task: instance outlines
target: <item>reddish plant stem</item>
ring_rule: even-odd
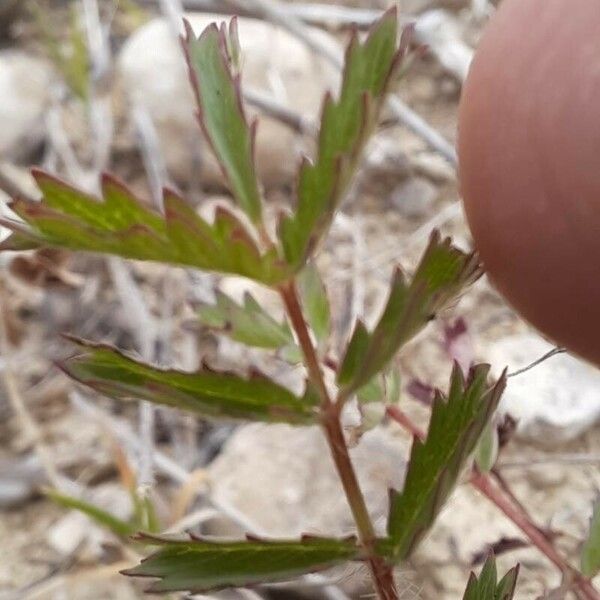
[[[367,560],[379,600],[398,600],[398,594],[393,575],[392,567],[375,552],[376,535],[347,447],[340,421],[340,407],[332,401],[325,384],[320,364],[303,315],[295,285],[291,282],[279,289],[288,315],[303,353],[310,380],[317,389],[321,400],[321,420],[330,451],[357,527],[361,543],[367,554]]]
[[[321,408],[328,411],[331,404],[331,400],[325,384],[323,374],[318,357],[311,338],[307,324],[304,318],[294,281],[286,285],[279,288],[279,291],[284,303],[287,313],[297,337],[301,349],[303,354],[310,381],[316,386],[321,402]]]
[[[544,535],[542,531],[521,508],[496,485],[491,478],[474,467],[468,481],[495,505],[526,535],[530,542],[552,562],[561,572],[566,579],[573,582],[579,597],[589,600],[600,600],[600,596],[591,583],[584,575],[575,569],[562,557],[548,538]],[[408,415],[396,406],[389,406],[386,411],[388,416],[413,435],[421,440],[425,439],[426,435],[424,431],[414,424]]]
[[[534,522],[532,517],[528,510],[514,493],[502,474],[496,468],[492,468],[489,475],[495,480],[498,485],[509,498],[512,502],[527,518],[530,522]],[[540,533],[550,540],[552,539],[544,530],[543,528],[539,528]]]
[[[496,505],[529,539],[563,574],[567,581],[572,581],[580,596],[588,600],[598,600],[600,596],[588,579],[575,569],[561,556],[553,545],[537,526],[528,519],[500,490],[493,482],[491,478],[474,468],[470,478],[470,483]]]
[[[410,418],[406,413],[396,406],[391,405],[386,408],[386,414],[412,435],[422,441],[424,441],[426,437],[424,430],[420,429]]]

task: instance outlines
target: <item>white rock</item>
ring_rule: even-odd
[[[283,425],[252,424],[240,428],[228,441],[222,453],[210,467],[212,494],[218,504],[229,507],[242,515],[259,534],[286,537],[308,533],[326,535],[342,535],[355,531],[350,511],[321,430],[316,427],[294,427]],[[406,438],[394,437],[386,428],[378,427],[365,434],[358,445],[350,451],[370,511],[380,533],[383,533],[388,506],[388,488],[401,486],[405,472]]]
[[[221,182],[221,174],[212,156],[197,145],[202,134],[194,116],[196,109],[181,48],[168,23],[162,19],[155,19],[134,33],[125,45],[118,60],[118,67],[125,90],[132,102],[146,110],[155,124],[167,166],[171,175],[177,179],[184,180],[195,174],[193,157],[200,155],[203,182]],[[317,117],[324,91],[337,85],[337,78],[332,68],[310,53],[305,46],[287,33],[261,21],[243,18],[239,20],[239,32],[242,51],[242,83],[250,88],[260,90],[273,96],[282,104],[307,117]],[[257,133],[256,156],[259,172],[266,186],[275,185],[290,180],[296,172],[302,147],[297,136],[278,122],[262,115]],[[211,22],[222,20],[222,16],[190,14],[186,16],[197,34]],[[250,117],[255,113],[249,110]]]
[[[439,192],[438,188],[426,179],[422,177],[413,177],[397,186],[392,192],[391,199],[393,204],[403,216],[410,218],[421,218],[431,213],[432,206],[439,196]]]
[[[53,72],[47,63],[20,51],[9,50],[0,52],[0,123],[0,157],[18,159],[25,157],[43,138],[44,134],[43,120],[45,111],[50,101],[50,91]]]
[[[55,551],[63,555],[67,555],[72,554],[79,545],[85,540],[89,540],[90,537],[97,536],[97,525],[90,524],[90,520],[82,513],[71,511],[66,514],[50,527],[47,533],[47,542]]]
[[[507,389],[501,402],[500,411],[509,413],[519,421],[518,432],[524,436],[538,442],[552,444],[568,441],[594,425],[600,418],[600,371],[568,354],[558,354],[524,373],[509,379]],[[494,343],[486,359],[498,369],[508,366],[510,372],[526,366],[550,351],[554,347],[532,332],[508,337]]]

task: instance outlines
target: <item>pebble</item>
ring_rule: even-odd
[[[600,418],[600,371],[571,355],[565,353],[556,355],[524,373],[510,378],[499,408],[500,412],[509,413],[518,420],[518,432],[521,436],[544,445],[555,445],[574,439],[597,423]],[[492,344],[486,357],[496,369],[501,369],[508,364],[509,372],[526,366],[552,350],[553,346],[533,332],[509,336]]]
[[[46,62],[21,51],[13,50],[0,51],[0,117],[0,159],[23,160],[38,147],[45,136],[44,115],[51,99],[51,84],[53,77],[53,70]]]

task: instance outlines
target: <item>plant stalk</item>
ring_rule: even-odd
[[[303,353],[310,381],[317,388],[321,401],[321,417],[322,425],[332,457],[346,495],[357,528],[360,541],[367,553],[367,560],[379,600],[398,600],[398,594],[393,575],[392,567],[375,551],[376,535],[350,456],[340,421],[341,406],[333,402],[326,387],[321,366],[304,317],[294,282],[290,282],[279,289],[291,323]]]
[[[580,572],[571,566],[560,554],[549,539],[544,535],[542,531],[520,507],[511,500],[493,481],[489,476],[474,467],[469,478],[469,482],[495,505],[524,533],[531,543],[551,561],[561,572],[566,580],[573,582],[577,596],[586,600],[600,600],[600,595],[588,579]],[[425,440],[426,434],[402,410],[395,406],[389,406],[386,411],[389,417],[414,436],[421,440]]]

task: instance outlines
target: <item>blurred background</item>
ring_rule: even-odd
[[[116,574],[138,561],[141,550],[80,513],[58,505],[42,493],[50,486],[126,520],[139,515],[139,501],[152,508],[159,530],[226,535],[254,534],[292,536],[301,533],[346,533],[353,528],[350,515],[318,429],[206,423],[176,411],[118,404],[75,386],[53,364],[71,351],[61,332],[112,343],[160,365],[192,370],[205,358],[213,365],[255,365],[292,386],[300,374],[266,351],[249,351],[202,325],[197,310],[214,302],[217,290],[240,300],[248,290],[277,316],[283,314],[275,296],[240,279],[117,259],[48,250],[0,257],[0,599],[94,600],[143,598],[144,584]],[[256,151],[268,212],[273,215],[291,205],[299,157],[311,151],[323,93],[337,88],[342,50],[352,25],[363,31],[389,4],[382,0],[309,3],[280,0],[0,0],[0,215],[7,216],[11,196],[39,197],[28,168],[38,165],[95,194],[102,171],[110,171],[125,181],[147,204],[159,206],[164,184],[179,190],[204,215],[228,198],[220,174],[199,129],[178,38],[184,13],[198,34],[209,22],[240,14],[243,86],[248,114],[260,117]],[[427,47],[394,91],[394,99],[368,149],[357,179],[318,258],[334,313],[330,352],[336,357],[357,317],[373,322],[386,298],[390,275],[396,264],[412,270],[433,228],[439,228],[466,249],[471,243],[460,208],[454,151],[457,108],[462,85],[482,28],[495,7],[489,0],[404,0],[398,3],[402,22],[415,23],[415,42]],[[398,359],[403,408],[424,425],[435,386],[445,387],[454,359],[465,367],[475,360],[490,362],[497,374],[506,366],[513,375],[497,419],[502,447],[496,470],[570,558],[577,554],[599,486],[600,438],[596,427],[600,413],[600,373],[566,354],[558,354],[519,374],[553,347],[521,321],[483,279],[449,314],[440,316]],[[460,599],[469,572],[493,546],[500,558],[500,569],[522,562],[518,598],[563,597],[545,594],[561,585],[558,573],[491,504],[466,485],[460,485],[427,540],[398,576],[404,599]],[[353,456],[374,518],[383,526],[388,486],[401,484],[411,440],[373,404],[367,415],[349,410],[345,424],[354,441]],[[215,594],[214,598],[358,598],[369,589],[363,572],[344,570],[268,588]]]

